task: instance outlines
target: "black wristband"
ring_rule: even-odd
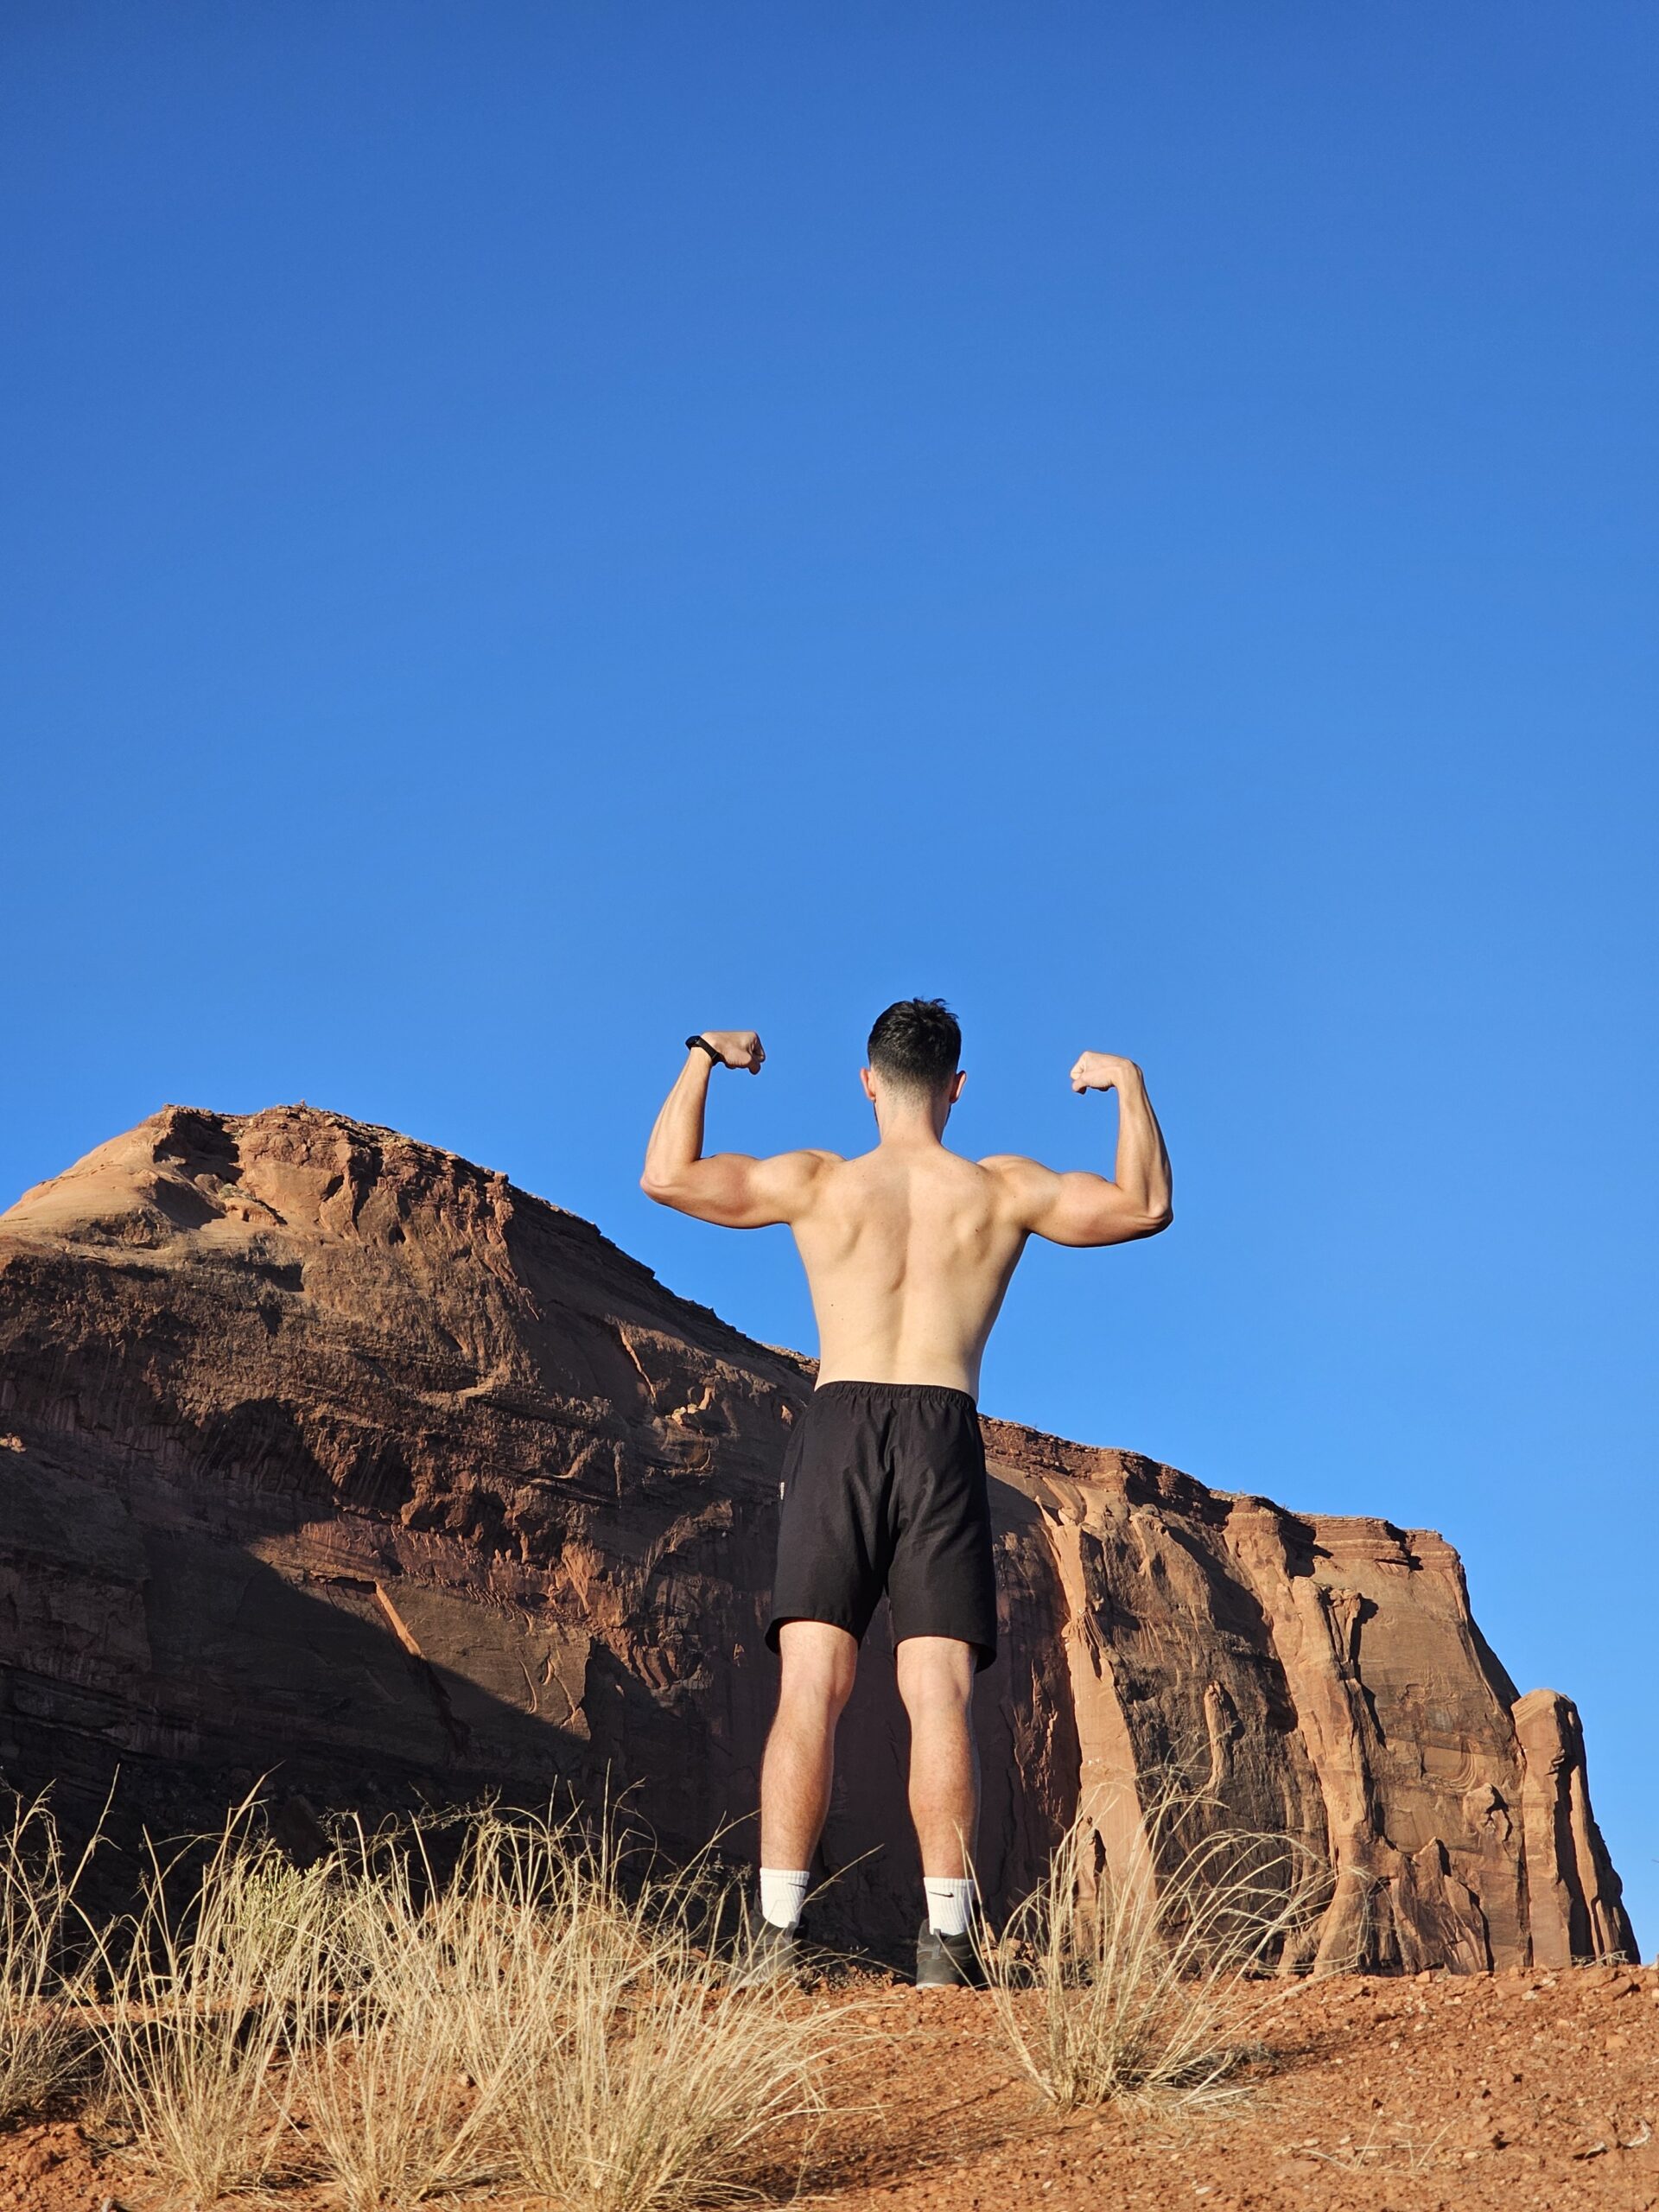
[[[702,1034],[695,1034],[685,1039],[686,1048],[700,1047],[708,1053],[712,1062],[716,1065],[723,1065],[722,1054]]]

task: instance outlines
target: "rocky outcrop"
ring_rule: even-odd
[[[118,1764],[121,1800],[176,1832],[267,1774],[291,1821],[309,1806],[380,1806],[626,1786],[671,1847],[751,1817],[774,1668],[762,1644],[779,1462],[812,1370],[674,1295],[590,1226],[454,1155],[300,1106],[238,1118],[170,1107],[0,1216],[0,1763],[20,1788],[54,1779],[65,1804],[99,1803]],[[1147,1460],[988,1421],[1005,1645],[979,1689],[987,1796],[980,1854],[989,1886],[1007,1896],[1031,1883],[1082,1797],[1099,1809],[1102,1851],[1127,1863],[1145,1850],[1135,1779],[1173,1767],[1205,1789],[1225,1821],[1292,1834],[1331,1859],[1338,1878],[1313,1955],[1319,1962],[1468,1967],[1634,1951],[1616,1879],[1590,1811],[1577,1716],[1551,1692],[1517,1696],[1471,1620],[1458,1557],[1439,1536],[1365,1519],[1295,1515]],[[824,1855],[842,1916],[889,1942],[913,1924],[914,1860],[902,1813],[903,1719],[880,1662],[864,1666],[849,1717]]]
[[[1536,1690],[1518,1700],[1512,1711],[1524,1771],[1522,1802],[1527,1863],[1532,1871],[1529,1900],[1532,1961],[1543,1967],[1562,1967],[1591,1957],[1633,1956],[1630,1927],[1620,1902],[1620,1888],[1590,1806],[1581,1726],[1572,1701],[1550,1690]]]

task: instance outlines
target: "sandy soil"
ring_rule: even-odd
[[[1289,1987],[1274,2006],[1246,2101],[1221,2118],[1052,2113],[1016,2073],[983,1999],[966,1992],[919,1993],[872,1980],[815,2000],[848,2008],[858,2031],[830,2086],[836,2113],[804,2183],[808,2199],[847,2212],[1002,2212],[1005,2206],[1199,2212],[1497,2212],[1537,2207],[1548,2212],[1649,2212],[1659,2206],[1659,1971],[1586,1967],[1563,1974],[1388,1980],[1352,1976]],[[71,2114],[21,2126],[0,2136],[0,2212],[161,2212],[173,2202],[118,2155],[94,2155]],[[321,2212],[327,2192],[282,2189],[266,2201],[295,2212]],[[504,2195],[489,2200],[502,2212],[536,2202]]]

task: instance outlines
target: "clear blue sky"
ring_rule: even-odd
[[[753,1023],[772,1054],[764,1078],[719,1084],[713,1132],[739,1149],[864,1141],[855,1071],[871,1015],[897,995],[947,995],[968,1034],[962,1147],[1103,1162],[1110,1112],[1064,1081],[1084,1046],[1140,1059],[1176,1160],[1178,1221],[1165,1238],[1110,1255],[1033,1253],[988,1363],[988,1409],[1165,1458],[1215,1484],[1440,1529],[1464,1550],[1478,1616],[1521,1685],[1566,1688],[1585,1710],[1595,1794],[1649,1952],[1659,1930],[1654,1686],[1656,172],[1659,16],[1644,4],[1135,4],[342,0],[12,0],[3,48],[5,839],[0,1184],[9,1197],[170,1099],[242,1111],[302,1096],[459,1149],[590,1217],[682,1289],[766,1339],[808,1344],[810,1317],[786,1235],[726,1236],[652,1209],[635,1187],[641,1139],[690,1027]]]

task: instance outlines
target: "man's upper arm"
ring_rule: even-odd
[[[806,1206],[824,1170],[839,1157],[828,1152],[804,1150],[759,1158],[734,1154],[718,1154],[696,1160],[666,1201],[680,1211],[717,1225],[748,1229],[791,1223]]]
[[[1036,1161],[1011,1154],[988,1158],[980,1164],[1002,1179],[1020,1228],[1061,1245],[1088,1248],[1128,1241],[1154,1233],[1161,1224],[1141,1214],[1118,1184],[1092,1171],[1054,1171]]]

